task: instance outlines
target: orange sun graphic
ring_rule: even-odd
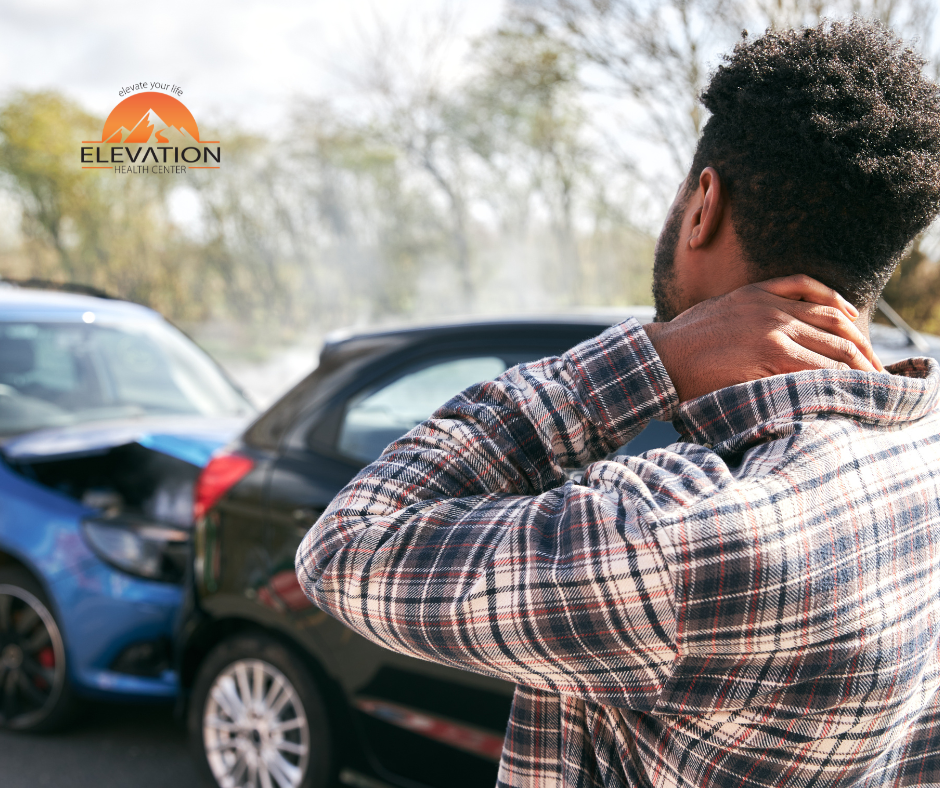
[[[209,142],[200,140],[197,123],[189,111],[177,98],[158,92],[144,92],[130,96],[119,103],[109,115],[104,125],[101,143],[118,143],[145,144],[152,141],[159,143],[178,142]]]

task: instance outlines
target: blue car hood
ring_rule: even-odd
[[[246,418],[155,417],[142,419],[94,422],[70,426],[44,429],[16,436],[4,442],[0,450],[8,460],[16,462],[30,462],[102,454],[116,447],[134,443],[181,460],[198,467],[204,467],[213,452],[235,438],[247,424]]]

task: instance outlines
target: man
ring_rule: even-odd
[[[520,366],[453,399],[366,469],[340,494],[297,551],[298,577],[312,600],[370,639],[402,652],[517,682],[499,777],[502,786],[939,786],[940,778],[940,367],[930,359],[910,359],[883,370],[864,337],[875,301],[906,246],[940,207],[940,91],[922,76],[922,62],[878,26],[856,21],[764,36],[738,45],[702,96],[711,115],[656,249],[654,292],[659,322],[642,327],[630,320],[556,358]],[[653,419],[673,419],[685,441],[635,457],[602,460]],[[565,483],[563,469],[591,463],[581,484]]]

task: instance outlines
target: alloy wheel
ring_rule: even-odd
[[[229,665],[216,676],[205,703],[203,718],[203,741],[209,766],[220,788],[299,788],[304,777],[310,753],[309,726],[299,694],[284,674],[271,664],[259,659],[239,659]]]
[[[10,728],[29,728],[45,717],[55,705],[62,691],[65,679],[65,655],[61,635],[53,617],[47,608],[35,595],[16,585],[0,584],[0,726]]]

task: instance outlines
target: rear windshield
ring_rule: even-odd
[[[62,426],[97,420],[162,415],[234,416],[251,413],[251,407],[208,357],[179,331],[161,320],[126,323],[49,323],[0,321],[0,434],[10,435],[45,427]]]

